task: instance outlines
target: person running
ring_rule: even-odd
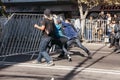
[[[64,23],[63,21],[62,24],[64,28],[63,29],[65,30],[63,30],[65,34],[68,38],[69,39],[67,43],[67,46],[69,46],[73,43],[76,43],[77,44],[79,48],[83,49],[88,55],[88,58],[91,59],[92,59],[92,55],[88,49],[82,45],[80,41],[77,33],[74,28],[70,22],[70,19],[66,19]]]
[[[36,28],[42,31],[43,31],[41,40],[39,48],[40,50],[39,54],[35,62],[33,63],[37,63],[41,62],[42,57],[45,58],[45,59],[49,66],[52,66],[56,64],[54,64],[52,59],[48,53],[47,49],[48,45],[54,36],[54,26],[55,28],[54,22],[51,16],[51,11],[48,9],[47,8],[44,12],[44,20],[42,21],[42,25],[40,26],[36,24],[33,26]]]
[[[54,16],[55,24],[55,30],[56,28],[55,33],[56,37],[53,39],[52,44],[53,45],[54,44],[59,46],[62,50],[62,54],[59,55],[58,58],[64,58],[64,57],[63,53],[64,54],[67,56],[68,60],[68,61],[72,61],[70,55],[68,54],[72,53],[68,51],[67,48],[67,43],[68,39],[67,36],[64,35],[62,31],[62,26],[61,21],[59,17],[57,17],[57,14],[55,18]]]

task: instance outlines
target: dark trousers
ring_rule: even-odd
[[[70,54],[69,50],[68,52],[67,43],[68,39],[65,37],[61,37],[59,38],[55,38],[53,39],[51,44],[54,45],[54,44],[59,46],[60,48],[61,50],[62,48],[62,52],[61,55],[65,55],[63,54],[67,55],[68,58],[70,58],[69,52]]]
[[[82,44],[78,38],[74,38],[70,40],[67,42],[68,47],[69,46],[73,43],[76,43],[77,44],[79,48],[83,49],[89,56],[90,54],[90,53],[88,49],[82,45]]]

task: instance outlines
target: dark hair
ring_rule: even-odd
[[[69,22],[71,22],[70,18],[65,19]]]
[[[115,18],[113,17],[112,16],[111,21],[115,21]]]
[[[46,9],[45,8],[44,13],[46,16],[50,16],[51,12],[51,10],[50,9]]]

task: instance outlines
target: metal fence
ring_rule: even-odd
[[[40,21],[43,19],[41,14],[13,14],[11,18],[6,22],[2,29],[1,41],[0,42],[1,42],[0,47],[0,57],[2,57],[21,54],[25,53],[23,54],[27,53],[34,52],[38,51],[39,43],[40,45],[41,33],[43,33],[39,30],[34,28],[34,24],[36,24],[40,25]]]
[[[106,42],[105,40],[106,40],[106,38],[108,38],[108,26],[107,26],[107,21],[106,20],[98,20],[97,18],[96,20],[86,20],[86,23],[85,23],[85,32],[84,33],[86,34],[84,36],[86,40],[89,42]],[[108,42],[108,41],[107,42]]]
[[[8,56],[24,54],[26,53],[37,52],[39,51],[39,46],[41,37],[41,33],[43,33],[39,30],[34,28],[34,24],[42,25],[40,23],[40,21],[43,19],[42,14],[13,14],[10,19],[6,22],[2,28],[2,32],[0,42],[0,57],[4,57]],[[101,42],[105,41],[105,37],[107,36],[107,25],[105,20],[95,20],[89,21],[91,20],[86,20],[85,27],[85,36],[84,36],[86,40],[88,40],[90,42],[99,42],[97,41]]]

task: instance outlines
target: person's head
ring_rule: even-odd
[[[113,24],[117,23],[116,22],[114,18],[111,20],[112,25]]]
[[[114,14],[114,18],[118,17],[117,16],[117,14]]]
[[[89,19],[92,20],[93,20],[93,16],[90,16]]]
[[[101,11],[100,14],[103,15],[104,15],[104,11]]]
[[[107,13],[107,17],[111,17],[111,14],[109,13]]]
[[[71,23],[71,21],[68,17],[65,21],[67,23]]]
[[[50,17],[51,13],[51,10],[49,9],[45,9],[44,11],[44,15],[48,17]]]

